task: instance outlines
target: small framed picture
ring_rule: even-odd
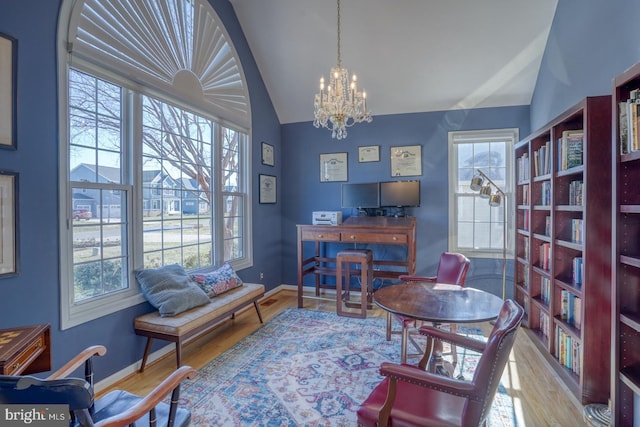
[[[367,162],[376,162],[380,161],[379,149],[379,145],[374,145],[370,146],[362,146],[358,147],[358,160],[360,163]]]
[[[0,34],[0,148],[16,150],[16,146],[16,77],[17,41],[13,38],[1,33]]]
[[[401,146],[391,147],[390,159],[391,163],[391,175],[395,177],[410,176],[422,176],[421,145],[414,145],[412,146]]]
[[[348,181],[348,153],[344,152],[345,153],[336,153],[320,154],[320,182],[333,182]]]
[[[17,183],[18,177],[17,173],[0,171],[0,278],[16,275],[18,273],[17,260],[17,191]]]
[[[267,175],[259,174],[259,203],[264,204],[275,204],[277,201],[277,178],[271,175]]]
[[[274,146],[265,142],[261,142],[262,154],[262,164],[270,166],[275,166]]]

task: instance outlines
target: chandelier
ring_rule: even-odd
[[[331,69],[329,86],[325,86],[324,76],[320,80],[320,92],[315,95],[314,104],[314,126],[326,128],[332,131],[332,138],[343,139],[347,137],[347,128],[361,122],[371,122],[372,118],[366,107],[366,91],[358,92],[357,79],[355,73],[350,80],[347,69],[341,67],[341,29],[340,0],[337,0],[337,66]]]

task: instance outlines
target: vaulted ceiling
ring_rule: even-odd
[[[376,115],[530,104],[541,61],[558,0],[341,0],[341,54],[343,67],[358,75],[359,86],[367,91],[367,107]],[[329,71],[337,62],[337,5],[335,0],[231,0],[281,123],[313,121],[313,96],[318,91],[320,77],[328,78]]]

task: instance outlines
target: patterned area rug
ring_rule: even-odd
[[[385,318],[357,319],[338,317],[335,313],[291,308],[282,312],[199,371],[195,380],[184,382],[181,391],[181,404],[192,410],[192,426],[304,426],[323,427],[356,425],[356,409],[382,379],[377,370],[383,361],[399,362],[400,337],[395,334],[390,342],[385,339]],[[511,401],[502,384],[494,400],[489,426],[516,426]],[[460,349],[458,353],[459,366],[455,371],[469,379],[479,355]],[[480,334],[480,329],[459,327],[457,332],[472,335]]]

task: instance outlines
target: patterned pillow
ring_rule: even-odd
[[[243,285],[242,281],[238,276],[230,264],[224,262],[224,265],[213,272],[201,274],[190,274],[190,279],[196,283],[210,298],[214,297],[230,290]]]
[[[154,269],[147,269],[135,271],[135,277],[141,288],[143,294],[152,305],[159,310],[159,314],[163,317],[170,317],[195,307],[210,303],[209,297],[197,286],[192,282],[183,268],[177,264],[173,264]]]

